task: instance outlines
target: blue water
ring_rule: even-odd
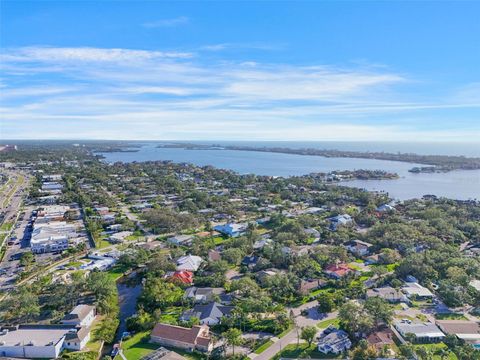
[[[379,160],[343,158],[327,158],[323,157],[261,152],[222,150],[188,150],[176,148],[157,148],[158,143],[144,143],[138,152],[123,152],[103,153],[107,162],[113,162],[120,161],[124,162],[162,160],[170,160],[176,162],[187,162],[201,166],[210,165],[220,168],[230,169],[242,174],[252,173],[260,175],[285,176],[305,175],[314,172],[329,172],[334,170],[377,169],[398,173],[401,178],[394,180],[381,180],[351,181],[342,183],[347,186],[364,188],[368,190],[385,191],[395,198],[403,200],[422,196],[426,194],[432,194],[457,199],[480,199],[480,170],[468,171],[455,171],[447,173],[433,174],[412,174],[407,171],[418,164]],[[440,153],[454,155],[480,156],[480,147],[471,145],[459,144],[444,146],[436,144],[429,148],[427,144],[420,144],[394,143],[386,143],[385,147],[380,143],[349,143],[331,142],[327,143],[253,142],[242,142],[243,145],[260,146],[310,147],[331,149],[364,151],[407,152],[430,154]],[[222,145],[231,144],[238,144],[238,142],[217,142],[201,142],[208,144],[214,143]]]

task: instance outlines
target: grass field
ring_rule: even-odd
[[[437,343],[433,344],[422,344],[414,345],[414,348],[417,349],[423,347],[427,349],[431,353],[431,357],[428,359],[437,360],[442,360],[446,359],[451,360],[457,360],[457,356],[454,353],[450,352],[447,357],[443,358],[442,357],[439,352],[443,349],[447,349],[447,345],[443,343]]]
[[[160,345],[149,343],[149,332],[147,331],[145,332],[141,332],[134,335],[130,338],[126,340],[122,343],[122,347],[124,356],[129,360],[138,360],[157,349]],[[203,355],[196,353],[190,353],[177,349],[170,349],[190,360],[195,360],[206,359]],[[117,356],[116,359],[120,359]]]
[[[467,320],[467,319],[463,314],[459,313],[437,313],[439,314],[435,314],[435,318],[439,320]]]
[[[317,327],[321,329],[324,329],[331,325],[338,327],[339,325],[339,319],[337,318],[332,318],[334,319],[330,319],[322,321],[317,324]]]
[[[259,354],[266,350],[268,348],[273,344],[273,341],[269,340],[268,341],[257,348],[254,352],[255,354]]]

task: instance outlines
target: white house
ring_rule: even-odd
[[[33,359],[38,358],[55,359],[59,357],[63,349],[82,350],[90,337],[90,331],[87,327],[77,328],[73,328],[68,325],[20,325],[15,327],[5,327],[0,329],[0,357],[7,357]],[[70,339],[70,344],[66,343],[66,339]]]
[[[185,270],[194,272],[197,271],[203,261],[202,257],[191,255],[181,256],[177,261],[177,271]]]
[[[64,344],[64,348],[70,350],[79,351],[83,349],[91,338],[91,333],[90,328],[82,327],[78,329],[73,329],[68,332],[65,337]]]
[[[94,306],[82,304],[76,306],[69,314],[65,315],[61,322],[62,324],[69,325],[84,327],[90,327],[94,320],[96,315],[96,310]]]

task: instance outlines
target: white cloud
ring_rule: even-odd
[[[187,24],[189,22],[189,18],[185,16],[178,16],[180,17],[166,19],[162,19],[148,22],[142,24],[143,27],[148,28],[170,27],[178,26]]]
[[[124,63],[134,61],[134,62],[161,59],[187,58],[192,57],[192,53],[182,52],[169,52],[140,50],[113,48],[72,47],[61,48],[55,47],[24,47],[5,51],[1,59],[5,62],[41,62],[53,64],[61,62],[73,63],[84,62],[115,62]]]
[[[211,61],[207,63],[187,52],[167,52],[152,50],[90,48],[25,47],[5,50],[2,61],[3,77],[1,82],[3,98],[0,111],[3,137],[49,137],[60,132],[77,136],[102,138],[185,139],[228,139],[315,140],[329,139],[346,140],[407,140],[413,138],[456,138],[462,136],[471,139],[479,135],[475,127],[465,130],[465,126],[447,131],[434,130],[424,131],[417,126],[423,122],[421,115],[430,112],[480,107],[480,103],[475,100],[475,86],[468,87],[456,99],[452,97],[420,102],[413,97],[396,90],[400,86],[415,86],[408,76],[390,71],[386,68],[314,66],[300,66],[254,62]],[[428,120],[429,124],[434,122],[433,114]]]

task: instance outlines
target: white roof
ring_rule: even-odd
[[[177,270],[187,270],[194,271],[198,270],[199,267],[203,260],[201,257],[192,255],[188,255],[182,257],[177,260]]]
[[[428,289],[417,283],[406,283],[408,284],[401,288],[407,295],[415,295],[423,297],[433,297],[433,293]]]

